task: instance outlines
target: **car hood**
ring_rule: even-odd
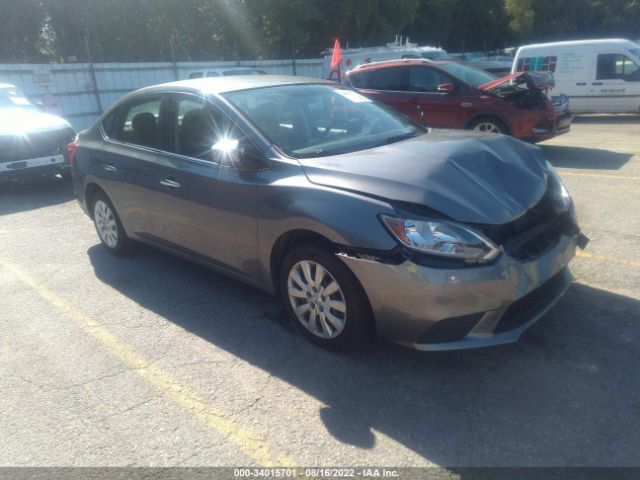
[[[0,136],[25,135],[31,133],[64,129],[70,129],[71,127],[67,121],[60,117],[40,111],[22,108],[6,108],[0,110]]]
[[[547,172],[543,155],[539,148],[502,135],[484,135],[468,131],[441,130],[390,145],[342,155],[299,160],[310,182],[319,185],[342,189],[393,201],[425,206],[460,222],[499,225],[513,220],[538,202],[545,192]]]
[[[478,88],[485,91],[491,92],[507,83],[511,83],[515,85],[527,84],[528,87],[543,90],[554,88],[555,84],[552,72],[546,71],[542,71],[540,72],[517,72],[480,85]]]

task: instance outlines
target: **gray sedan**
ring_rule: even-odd
[[[505,136],[458,131],[427,131],[403,117],[343,86],[297,77],[249,76],[191,80],[144,88],[122,98],[70,146],[76,196],[94,223],[103,245],[114,254],[126,253],[139,241],[198,262],[268,292],[279,295],[291,319],[309,339],[325,347],[342,346],[377,337],[423,350],[461,349],[512,342],[555,303],[570,285],[569,261],[587,240],[579,231],[571,197],[539,148]]]

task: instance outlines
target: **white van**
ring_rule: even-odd
[[[553,91],[553,95],[566,94],[570,99],[570,109],[575,113],[640,113],[640,45],[625,39],[604,39],[600,40],[567,41],[523,46],[518,49],[512,67],[512,72],[523,71],[553,71],[556,86]]]

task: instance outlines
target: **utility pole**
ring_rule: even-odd
[[[87,58],[89,62],[89,71],[91,79],[94,94],[96,98],[98,110],[100,114],[103,112],[102,104],[99,91],[98,89],[97,80],[90,47],[90,35],[89,24],[90,12],[89,10],[91,2],[90,0],[86,2],[85,19],[85,31],[84,40]]]

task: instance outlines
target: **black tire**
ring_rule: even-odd
[[[98,190],[93,196],[91,204],[91,210],[95,228],[98,235],[104,247],[111,253],[115,255],[123,255],[129,253],[133,246],[133,242],[126,234],[116,210],[107,195]],[[104,223],[105,220],[110,223]]]
[[[483,124],[487,125],[492,125],[497,131],[491,133],[498,133],[508,135],[510,134],[508,127],[502,121],[495,117],[491,116],[483,116],[477,118],[473,120],[468,124],[467,129],[474,130],[481,128],[479,131],[487,131],[487,130],[481,129]]]
[[[310,243],[296,245],[286,256],[281,266],[280,273],[279,289],[282,302],[290,318],[305,337],[314,343],[325,348],[334,349],[341,348],[363,342],[371,339],[373,332],[372,314],[366,294],[355,276],[334,254],[318,245]],[[317,273],[313,264],[319,264],[329,275],[325,276],[323,286],[319,291],[315,300],[318,304],[313,303],[314,299],[308,298],[289,297],[289,276],[292,270],[304,261],[311,262],[312,266],[312,273]],[[330,330],[333,325],[328,319],[330,314],[335,318],[343,316],[343,326],[340,332],[334,331],[334,336],[327,338],[311,331],[308,327],[303,324],[294,311],[292,303],[300,301],[299,308],[306,302],[312,302],[316,311],[320,311],[317,318],[317,324],[322,324],[320,317],[326,318],[325,323]],[[331,284],[331,280],[336,280],[340,291],[323,298],[323,290]],[[341,297],[346,308],[345,314],[328,306],[325,302],[318,299],[325,298],[333,304],[339,304]],[[327,317],[323,316],[322,308],[328,308]],[[305,315],[309,319],[313,310],[309,310]],[[324,330],[317,326],[318,330]]]

